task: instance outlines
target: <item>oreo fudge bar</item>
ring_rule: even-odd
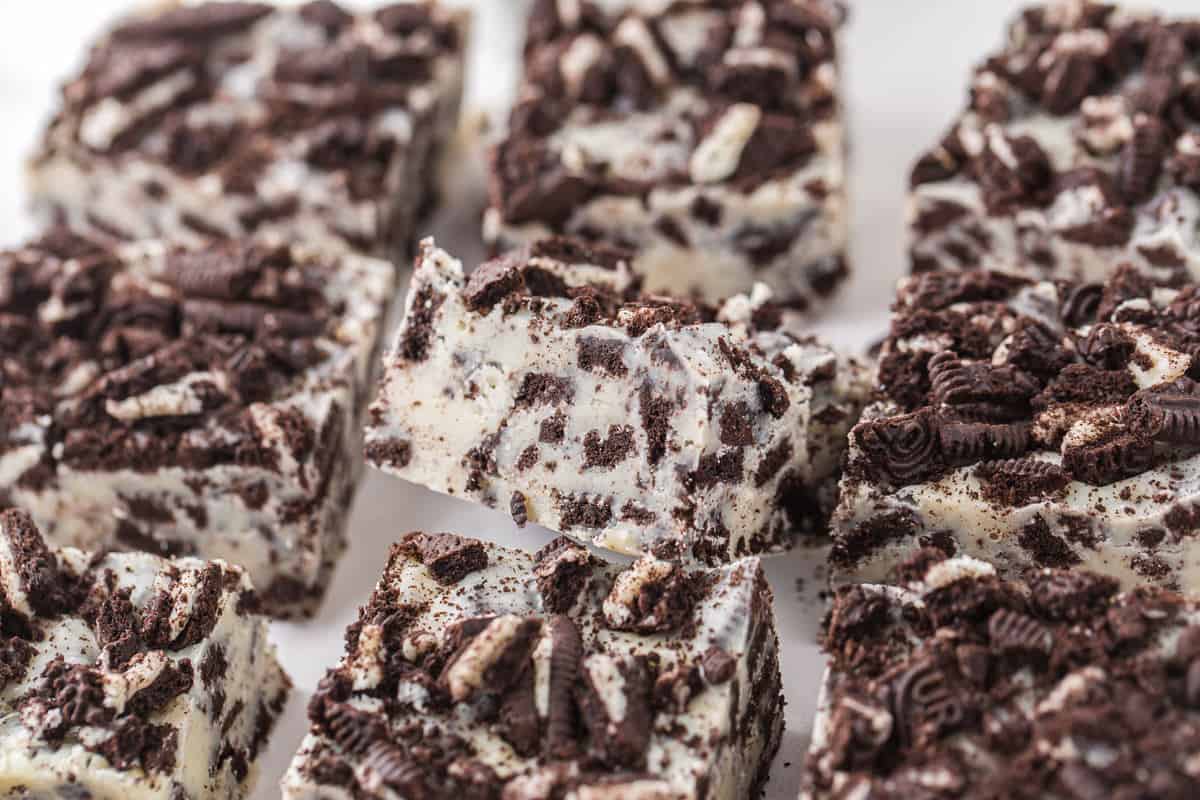
[[[418,217],[433,202],[439,155],[455,129],[462,84],[466,16],[423,0],[397,3],[368,14],[352,14],[329,0],[287,7],[248,2],[169,3],[121,21],[93,47],[81,74],[64,86],[61,110],[54,117],[29,168],[35,205],[52,219],[117,240],[160,238],[185,242],[265,233],[406,260]]]
[[[1044,278],[1102,281],[1120,264],[1132,263],[1165,281],[1200,274],[1200,251],[1194,235],[1200,212],[1200,20],[1176,21],[1086,0],[1059,0],[1027,10],[1013,22],[1004,48],[978,68],[971,83],[970,105],[938,145],[920,158],[911,175],[911,264],[915,271],[982,268],[1009,270]]]
[[[606,565],[563,537],[533,555],[453,535],[412,533],[395,546],[377,590],[347,633],[347,653],[320,684],[308,710],[312,726],[283,781],[284,798],[343,797],[476,798],[480,800],[532,800],[561,797],[596,800],[691,800],[757,797],[782,734],[783,708],[771,592],[757,559],[710,570],[692,570],[648,557],[627,566]]]
[[[1147,582],[1188,591],[1200,591],[1200,554],[1193,542],[1200,511],[1200,287],[1168,288],[1126,265],[1106,285],[1039,282],[995,272],[932,273],[908,280],[900,289],[890,333],[880,357],[878,396],[853,431],[840,504],[834,519],[834,561],[850,578],[878,580],[924,543],[990,560],[1008,574],[1025,574],[1040,567],[1082,567],[1117,578],[1126,588]]]
[[[0,793],[9,798],[125,798],[166,800],[244,797],[254,784],[259,756],[290,691],[290,681],[278,664],[267,636],[267,621],[255,612],[255,597],[245,572],[227,563],[186,558],[167,560],[150,554],[84,553],[75,549],[49,550],[28,515],[13,509],[0,512],[0,595],[3,599],[0,750]]]
[[[226,242],[192,250],[154,242],[111,247],[59,230],[21,249],[0,253],[0,502],[28,508],[51,542],[98,550],[117,548],[225,559],[245,567],[271,614],[294,617],[314,611],[344,545],[348,509],[362,468],[360,425],[382,336],[381,325],[395,288],[392,264],[354,255],[335,257],[294,246]]]
[[[772,303],[764,286],[717,309],[638,292],[626,253],[552,238],[486,263],[465,279],[461,264],[428,240],[422,244],[402,326],[386,361],[384,378],[368,423],[366,451],[369,464],[437,491],[475,500],[509,512],[518,524],[538,523],[581,541],[631,555],[651,553],[666,560],[692,556],[710,564],[790,546],[796,532],[821,531],[832,507],[846,434],[866,399],[866,370],[799,331],[793,314]]]
[[[802,800],[857,798],[1004,798],[1008,800],[1081,800],[1094,798],[1180,800],[1196,797],[1200,777],[1200,605],[1155,586],[1119,595],[1116,581],[1084,571],[1041,570],[1026,584],[1001,581],[989,565],[966,557],[948,560],[936,549],[915,559],[896,576],[905,586],[844,586],[835,597],[824,641],[830,660],[801,795]]]
[[[531,13],[525,55],[525,79],[505,137],[492,152],[491,205],[485,216],[485,238],[497,252],[552,234],[568,234],[638,249],[638,264],[649,290],[689,294],[713,303],[765,281],[781,302],[796,306],[822,304],[846,278],[847,223],[844,138],[835,43],[845,12],[834,0],[790,0],[657,3],[585,0],[539,0]]]

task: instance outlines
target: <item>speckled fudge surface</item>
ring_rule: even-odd
[[[267,233],[406,260],[418,216],[434,199],[438,155],[455,128],[462,82],[467,16],[421,0],[384,6],[370,13],[354,14],[327,0],[284,7],[248,2],[171,3],[124,18],[95,44],[81,73],[63,88],[62,104],[29,167],[34,204],[48,217],[119,240],[162,238],[184,242]]]
[[[993,272],[929,273],[901,286],[890,331],[879,360],[878,396],[853,431],[840,503],[834,518],[834,564],[850,578],[877,580],[924,543],[990,560],[1010,575],[1038,568],[1079,566],[1118,578],[1126,587],[1147,583],[1200,592],[1200,544],[1197,540],[1200,486],[1200,287],[1168,288],[1125,266],[1106,285],[1039,282]]]
[[[1200,273],[1200,195],[1200,20],[1168,20],[1146,11],[1080,0],[1059,0],[1029,9],[1012,23],[1005,46],[977,69],[971,83],[969,107],[940,143],[922,157],[912,173],[911,258],[914,270],[989,268],[1019,271],[1039,277],[1103,281],[1119,264],[1132,263],[1164,280]]]
[[[823,0],[721,0],[717,2],[642,0],[539,0],[532,9],[525,54],[525,79],[505,136],[493,152],[491,198],[483,234],[497,252],[557,232],[635,248],[648,289],[694,295],[713,303],[765,281],[780,300],[796,306],[821,305],[847,278],[844,142],[835,41],[845,13],[839,3]]]
[[[865,398],[868,380],[864,368],[800,332],[795,315],[775,305],[764,287],[729,301],[720,310],[638,292],[625,253],[552,238],[480,266],[467,280],[460,263],[428,240],[422,244],[402,326],[387,358],[380,392],[371,411],[366,438],[367,461],[389,472],[444,493],[476,500],[583,541],[628,554],[653,553],[661,558],[696,557],[710,564],[790,546],[797,532],[819,532],[832,508],[845,437]]]
[[[1146,587],[1119,595],[1117,582],[1085,571],[1039,570],[1027,584],[1001,581],[989,564],[962,557],[949,560],[937,549],[924,551],[891,576],[900,586],[847,586],[836,593],[823,642],[831,660],[806,769],[802,800],[965,798],[980,800],[1186,800],[1200,793],[1200,607],[1170,591]]]
[[[569,540],[561,537],[534,555],[448,534],[412,533],[395,546],[377,590],[347,633],[347,653],[320,685],[308,709],[312,727],[283,782],[284,798],[471,798],[475,800],[689,800],[756,797],[782,733],[783,711],[770,589],[756,559],[709,570],[692,570],[648,557],[627,566],[606,565]]]
[[[190,249],[150,242],[111,247],[58,230],[23,248],[0,253],[0,501],[29,509],[51,542],[93,549],[119,548],[224,559],[244,566],[272,614],[294,616],[313,611],[345,542],[346,516],[361,469],[361,421],[381,343],[383,320],[395,290],[391,263],[350,255],[335,257],[294,246],[230,242]]]
[[[243,570],[220,561],[207,562],[192,558],[166,559],[148,554],[86,553],[73,549],[49,550],[27,513],[10,509],[0,512],[0,634],[0,795],[13,798],[62,798],[194,800],[244,797],[254,783],[258,756],[290,691],[290,682],[277,663],[248,578]]]

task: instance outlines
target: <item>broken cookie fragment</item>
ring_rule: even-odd
[[[393,796],[507,798],[575,796],[597,798],[702,798],[715,785],[731,797],[753,797],[762,785],[782,731],[782,699],[770,591],[758,562],[752,558],[717,568],[608,565],[564,538],[534,555],[448,534],[422,534],[418,548],[412,534],[394,548],[379,584],[347,634],[347,653],[321,682],[309,709],[310,729],[281,785],[287,800],[341,792],[382,800]],[[451,582],[439,581],[422,553],[481,549],[482,565]],[[613,599],[634,602],[638,616],[615,630],[608,621]],[[686,604],[671,593],[687,586]]]
[[[11,509],[0,512],[0,582],[6,599],[0,672],[5,692],[0,708],[8,722],[0,738],[6,756],[0,768],[0,781],[36,796],[56,796],[67,786],[87,796],[121,795],[166,800],[180,796],[243,798],[251,793],[255,767],[291,688],[267,640],[267,620],[246,610],[254,594],[245,571],[232,565],[189,558],[166,559],[143,553],[88,554],[71,548],[48,549],[27,513]],[[170,631],[165,637],[139,633],[160,628]]]

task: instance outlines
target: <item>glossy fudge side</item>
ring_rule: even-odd
[[[1010,577],[1045,567],[1079,567],[1115,577],[1127,588],[1148,583],[1192,592],[1200,586],[1200,553],[1194,535],[1200,499],[1200,464],[1195,433],[1200,416],[1200,333],[1200,295],[1195,285],[1168,288],[1126,266],[1105,285],[1038,282],[992,272],[931,273],[906,282],[900,289],[890,334],[881,351],[877,398],[851,433],[847,468],[833,525],[835,570],[845,579],[878,581],[921,546],[932,545],[991,561]]]
[[[389,355],[367,431],[367,460],[386,471],[438,491],[478,501],[510,513],[519,524],[538,523],[582,541],[628,554],[652,553],[667,560],[691,555],[711,564],[791,546],[797,534],[821,531],[831,509],[846,435],[866,396],[866,370],[810,336],[761,287],[716,309],[638,292],[624,253],[553,238],[480,266],[467,280],[459,262],[429,242],[423,246],[408,299],[406,317]]]
[[[633,248],[648,290],[693,296],[714,303],[765,282],[782,304],[818,308],[826,303],[848,276],[844,138],[836,42],[846,12],[839,3],[816,0],[717,3],[616,3],[543,0],[533,6],[525,53],[525,79],[505,135],[492,154],[491,205],[485,217],[484,235],[496,253],[553,234],[568,234]]]
[[[281,785],[286,800],[317,798],[469,797],[484,800],[533,800],[555,796],[606,800],[706,800],[755,796],[764,783],[783,728],[783,708],[770,590],[756,559],[712,570],[691,570],[647,557],[625,568],[600,562],[585,549],[561,537],[534,555],[448,534],[413,533],[397,544],[375,593],[347,633],[348,652],[320,684],[309,709],[311,728]]]
[[[0,411],[6,424],[0,431],[0,498],[29,509],[51,542],[94,550],[116,548],[224,559],[245,567],[272,615],[290,617],[311,614],[345,545],[347,515],[362,468],[360,427],[394,287],[392,265],[358,256],[335,257],[294,246],[233,242],[188,249],[147,242],[113,248],[58,231],[21,249],[0,253],[0,327],[5,343]]]
[[[28,514],[9,509],[0,513],[0,593],[4,594],[3,669],[0,673],[0,752],[0,795],[13,798],[95,798],[99,800],[213,800],[248,796],[256,779],[257,763],[291,687],[267,639],[267,621],[255,611],[256,600],[245,572],[228,564],[188,558],[164,559],[147,554],[87,554],[74,549],[48,550]]]
[[[417,222],[436,200],[440,157],[455,131],[462,86],[467,17],[430,1],[406,2],[355,15],[327,0],[286,7],[250,2],[184,2],[139,12],[121,20],[95,42],[80,73],[63,87],[61,108],[50,124],[28,170],[35,205],[48,218],[118,241],[161,238],[190,243],[262,233],[407,261]]]
[[[1116,581],[1084,571],[1040,570],[1027,583],[1000,581],[991,565],[968,558],[948,559],[935,549],[924,551],[889,577],[898,584],[844,587],[835,594],[824,638],[830,661],[804,773],[801,800],[926,797],[1001,798],[1008,800],[1077,800],[1081,798],[1155,798],[1185,800],[1200,786],[1200,683],[1200,608],[1180,595],[1154,587],[1120,594]]]

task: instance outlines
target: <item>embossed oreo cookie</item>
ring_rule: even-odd
[[[373,798],[462,796],[492,800],[539,800],[550,797],[631,798],[754,797],[765,780],[783,728],[778,657],[769,586],[757,560],[749,559],[714,569],[688,568],[646,557],[627,567],[605,564],[571,541],[560,537],[535,555],[449,534],[410,534],[395,547],[376,590],[347,632],[347,652],[321,682],[309,708],[310,728],[282,784],[285,799],[342,794]],[[475,568],[448,576],[428,554],[471,551],[482,555]]]
[[[1200,500],[1200,308],[1195,285],[1158,282],[1127,266],[1104,285],[1040,282],[990,271],[922,274],[901,285],[890,332],[880,352],[877,397],[853,432],[839,506],[834,516],[835,562],[843,578],[880,581],[894,565],[927,543],[993,561],[1005,574],[1021,574],[1040,567],[1082,566],[1117,578],[1126,586],[1150,583],[1189,591],[1200,584],[1193,541]]]
[[[937,549],[922,551],[889,578],[899,584],[844,587],[835,593],[823,643],[830,659],[804,774],[801,800],[828,800],[851,797],[1002,797],[1017,800],[1070,800],[1107,797],[1187,798],[1200,783],[1193,755],[1200,742],[1200,605],[1160,588],[1142,588],[1121,595],[1115,580],[1085,571],[1038,570],[1025,582],[1003,582],[989,564],[962,557],[948,558]]]

